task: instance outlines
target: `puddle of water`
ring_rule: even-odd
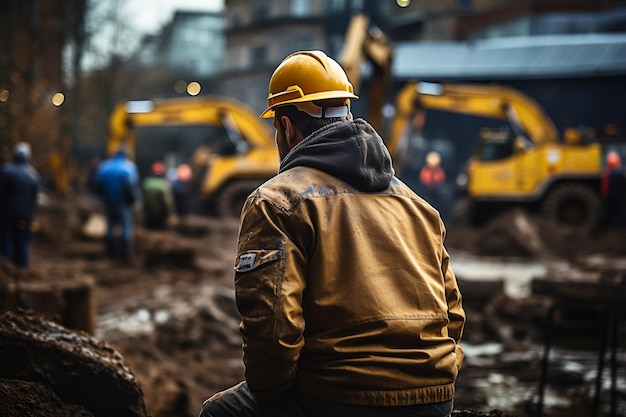
[[[506,352],[501,344],[493,343],[475,344],[462,343],[466,359],[465,363],[467,375],[471,375],[470,368],[487,370],[484,374],[479,373],[475,378],[463,378],[465,385],[456,385],[459,391],[470,389],[485,399],[485,408],[496,409],[515,415],[525,410],[536,408],[539,398],[540,365],[543,353],[543,346],[530,345],[527,350],[518,352]],[[559,347],[552,347],[549,358],[548,377],[543,399],[543,410],[547,414],[557,413],[556,409],[573,410],[583,402],[591,406],[595,394],[598,365],[598,352],[591,350],[578,351]],[[615,389],[617,393],[616,416],[626,416],[626,370],[624,366],[626,359],[626,349],[620,348],[617,353],[617,363],[615,381]],[[612,380],[608,351],[601,379],[600,410],[610,413],[610,395]]]
[[[106,338],[105,335],[112,332],[127,335],[132,335],[149,334],[153,332],[155,327],[150,312],[145,309],[137,309],[137,310],[118,312],[98,318],[96,336],[99,338]]]
[[[215,301],[216,297],[235,297],[232,289],[220,287],[209,284],[198,287],[191,287],[183,289],[178,288],[174,290],[172,284],[165,284],[155,287],[151,294],[146,294],[140,299],[130,300],[126,306],[120,305],[113,310],[101,313],[98,317],[96,333],[97,337],[103,339],[114,340],[119,337],[145,335],[154,332],[156,325],[165,323],[173,318],[183,319],[195,315],[199,309],[209,309],[212,315],[226,326],[237,328],[239,322],[220,309]]]
[[[504,285],[504,290],[505,294],[512,298],[524,298],[531,295],[531,281],[535,278],[546,275],[549,269],[548,264],[533,260],[519,260],[484,257],[476,257],[461,253],[451,255],[451,264],[454,271],[458,277],[468,281],[502,281]]]

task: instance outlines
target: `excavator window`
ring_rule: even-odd
[[[222,155],[226,155],[235,153],[235,148],[224,128],[220,126],[194,125],[186,126],[149,126],[135,127],[134,131],[136,140],[136,162],[141,176],[148,175],[151,164],[156,160],[169,160],[179,163],[189,161],[198,147],[203,146],[210,148],[212,152]]]
[[[512,131],[508,129],[496,129],[484,128],[479,131],[479,136],[477,142],[477,149],[476,156],[482,161],[489,162],[509,158],[514,154],[515,137]]]
[[[226,112],[220,114],[221,122],[224,128],[225,137],[229,142],[222,144],[223,148],[221,149],[220,154],[225,155],[233,155],[237,153],[244,153],[249,150],[249,145],[238,128],[237,125],[230,114]]]

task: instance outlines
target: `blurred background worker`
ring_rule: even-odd
[[[421,169],[419,174],[419,178],[423,191],[423,197],[432,205],[441,212],[444,210],[445,196],[444,187],[446,179],[446,175],[445,172],[441,166],[441,158],[439,152],[431,151],[426,155],[425,164]],[[442,217],[446,218],[443,212]]]
[[[166,177],[166,166],[160,161],[155,161],[151,167],[151,174],[144,179],[142,185],[142,206],[143,224],[146,229],[165,229],[168,225],[168,221],[174,214],[174,202],[170,183]]]
[[[606,155],[606,164],[601,176],[601,194],[604,198],[606,203],[608,222],[610,226],[618,227],[622,227],[626,226],[626,171],[622,168],[620,155],[616,152],[612,151]]]
[[[134,233],[133,235],[134,222],[133,207],[140,202],[141,194],[138,171],[135,163],[128,158],[129,151],[126,145],[122,145],[113,155],[100,164],[96,173],[94,183],[96,189],[104,204],[107,227],[105,238],[105,247],[106,255],[112,258],[120,256],[123,261],[129,263],[132,258]],[[122,234],[118,240],[115,229],[119,226]]]
[[[14,147],[13,162],[6,165],[0,172],[0,249],[3,256],[13,261],[15,265],[26,268],[29,264],[29,252],[33,223],[37,202],[37,198],[40,187],[40,179],[38,173],[29,163],[32,151],[27,143],[21,142]]]
[[[176,214],[180,223],[184,224],[191,208],[190,203],[192,187],[192,171],[190,165],[184,163],[177,166],[177,176],[172,185],[172,191],[174,199]]]

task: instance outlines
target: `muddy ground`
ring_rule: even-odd
[[[39,228],[32,249],[31,268],[19,272],[5,262],[0,262],[0,283],[10,281],[48,281],[81,280],[93,283],[95,299],[95,319],[91,344],[103,343],[120,354],[140,387],[148,415],[155,417],[196,417],[204,398],[241,380],[243,374],[237,313],[234,301],[232,269],[236,242],[237,220],[191,216],[186,223],[161,231],[150,231],[137,226],[135,256],[130,266],[104,257],[102,241],[98,237],[99,225],[90,214],[101,210],[93,199],[47,200],[38,213]],[[468,314],[465,340],[470,352],[457,384],[456,410],[479,410],[484,413],[496,408],[509,415],[536,415],[536,396],[527,392],[537,388],[542,350],[542,328],[551,299],[544,297],[514,299],[503,293],[501,282],[470,283],[459,276]],[[512,213],[495,220],[480,230],[450,226],[446,244],[454,260],[455,253],[528,262],[557,260],[572,264],[599,255],[604,263],[626,258],[626,231],[605,231],[585,239],[552,230],[539,220]],[[586,381],[581,392],[581,381],[556,371],[552,385],[565,387],[566,396],[575,397],[574,401],[548,405],[548,415],[585,415],[592,403],[593,383]],[[494,391],[503,390],[500,397],[510,397],[515,388],[509,385],[516,385],[525,392],[517,403],[494,400]],[[473,353],[474,348],[495,349],[495,354]],[[589,348],[583,362],[594,358],[593,348]],[[3,383],[1,393],[16,385]],[[619,276],[626,282],[626,267]],[[592,330],[587,329],[586,340],[593,336]]]

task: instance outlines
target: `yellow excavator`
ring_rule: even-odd
[[[371,64],[372,71],[368,79],[367,119],[378,132],[384,130],[382,110],[390,90],[392,62],[394,50],[392,45],[385,34],[370,21],[369,17],[361,13],[353,16],[347,29],[343,49],[339,61],[345,71],[357,94],[361,91],[363,66],[367,63]]]
[[[500,210],[516,205],[538,212],[551,223],[582,233],[588,233],[598,226],[602,213],[602,201],[599,194],[601,173],[603,165],[603,149],[599,143],[592,141],[584,142],[576,131],[568,130],[561,138],[552,120],[532,98],[515,89],[500,85],[481,85],[446,83],[427,83],[415,81],[405,84],[396,97],[396,114],[391,123],[388,147],[399,161],[404,157],[398,151],[407,148],[403,143],[415,117],[421,113],[436,110],[499,120],[508,125],[506,129],[482,129],[477,139],[473,137],[467,140],[476,141],[475,150],[466,167],[467,184],[466,188],[467,220],[481,224]]]
[[[273,132],[251,107],[235,99],[219,96],[192,97],[133,101],[119,103],[110,116],[107,146],[107,151],[110,155],[123,144],[127,145],[142,175],[146,175],[151,164],[156,160],[161,160],[170,168],[182,163],[187,163],[192,166],[193,180],[203,211],[221,216],[238,217],[246,197],[260,184],[277,173],[279,160],[275,145]]]

